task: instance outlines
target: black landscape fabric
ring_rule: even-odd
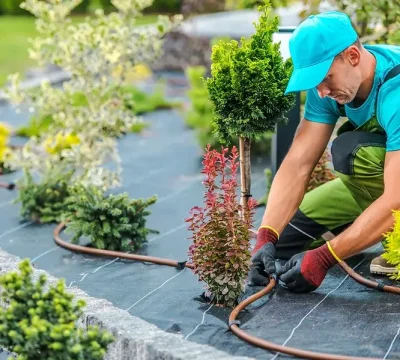
[[[67,286],[72,287],[77,286],[92,296],[109,300],[115,306],[156,325],[167,332],[176,333],[191,341],[209,345],[233,355],[252,357],[258,359],[284,359],[290,357],[273,353],[253,346],[239,339],[228,329],[227,322],[230,311],[204,302],[201,296],[205,287],[189,269],[179,270],[170,267],[111,258],[102,258],[73,253],[59,247],[51,240],[55,225],[39,225],[21,221],[19,213],[20,205],[11,203],[17,194],[0,188],[0,248],[22,258],[29,257],[36,268],[42,269],[59,278],[64,278]],[[400,298],[393,294],[379,292],[359,284],[347,276],[343,270],[337,266],[330,271],[321,288],[310,294],[293,294],[281,287],[240,314],[241,328],[251,334],[278,344],[314,351],[363,357],[375,357],[385,359],[400,359],[400,341],[397,337],[400,327]],[[187,260],[190,234],[183,219],[189,215],[190,208],[196,205],[202,206],[204,190],[201,172],[201,150],[197,144],[193,132],[186,128],[178,110],[163,110],[144,115],[151,125],[143,135],[130,134],[118,141],[123,164],[123,186],[112,191],[118,193],[126,191],[134,198],[158,195],[158,201],[150,209],[152,213],[148,218],[148,227],[159,230],[161,234],[149,236],[149,242],[139,253],[182,261]],[[380,246],[350,259],[349,264],[364,276],[370,277],[369,262],[382,251]],[[263,171],[267,164],[255,162],[253,166],[252,193],[255,198],[259,198],[265,194],[266,181]],[[23,121],[16,114],[4,119],[14,125]],[[20,172],[0,177],[2,182],[20,177]],[[255,226],[259,225],[264,208],[258,208],[255,218]],[[246,296],[259,289],[246,289]],[[70,234],[62,234],[63,239],[70,239]],[[6,358],[2,353],[0,359]]]

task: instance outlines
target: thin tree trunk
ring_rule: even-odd
[[[241,215],[243,219],[245,212],[247,212],[248,208],[247,204],[248,200],[251,195],[250,188],[251,190],[251,165],[250,158],[251,140],[248,138],[239,137],[239,142],[240,167],[241,179],[241,203],[243,210]]]

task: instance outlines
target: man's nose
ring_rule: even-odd
[[[331,91],[330,90],[328,86],[324,84],[321,84],[317,86],[318,95],[322,98],[323,98],[330,94]]]

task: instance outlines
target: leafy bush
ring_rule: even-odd
[[[18,196],[14,201],[16,203],[21,202],[21,208],[20,212],[22,217],[42,223],[57,222],[61,221],[61,217],[65,208],[65,204],[66,200],[69,195],[69,184],[74,171],[67,171],[62,168],[52,168],[36,183],[30,171],[24,170],[24,176],[17,182]]]
[[[397,209],[392,211],[393,216],[394,220],[394,224],[391,230],[384,234],[384,240],[383,242],[386,252],[381,256],[385,259],[391,264],[395,266],[398,271],[394,274],[390,275],[391,280],[400,280],[400,210]]]
[[[37,17],[36,23],[39,36],[32,41],[32,47],[28,49],[31,58],[37,62],[39,66],[46,64],[58,66],[71,74],[70,80],[63,82],[62,87],[51,85],[44,81],[38,89],[21,89],[19,74],[12,74],[5,92],[10,102],[17,105],[23,103],[35,110],[39,118],[51,116],[49,127],[37,137],[31,137],[19,151],[15,151],[8,161],[11,168],[18,169],[26,169],[40,173],[43,172],[44,159],[54,166],[63,165],[76,169],[74,181],[95,184],[107,189],[120,185],[122,168],[116,138],[127,132],[137,121],[136,115],[126,107],[127,94],[123,90],[128,72],[138,64],[149,64],[156,60],[162,51],[163,36],[177,25],[182,17],[177,15],[170,19],[166,16],[158,18],[158,22],[151,29],[136,26],[136,19],[142,15],[142,10],[151,4],[153,0],[114,0],[115,11],[107,14],[97,8],[93,15],[78,23],[73,23],[69,16],[80,0],[62,1],[52,1],[26,0],[21,6]],[[63,152],[62,157],[46,154],[44,142],[48,136],[55,137],[58,132],[65,129],[78,136],[80,143]]]
[[[198,275],[200,281],[204,281],[217,304],[233,307],[242,292],[245,280],[249,271],[250,259],[249,243],[250,239],[249,229],[251,228],[254,214],[255,200],[250,199],[248,203],[249,212],[247,210],[243,219],[240,214],[243,210],[237,199],[236,191],[238,190],[237,176],[238,162],[238,153],[235,146],[231,149],[231,154],[227,154],[229,149],[225,148],[220,152],[213,150],[208,146],[203,159],[203,173],[207,177],[204,183],[206,190],[204,197],[205,207],[194,206],[190,211],[191,216],[184,220],[190,224],[188,228],[193,234],[190,238],[193,242],[189,250],[189,257],[194,266],[194,273]]]
[[[47,286],[47,278],[43,273],[35,283],[33,278],[32,269],[29,260],[25,259],[19,263],[19,272],[10,272],[0,277],[0,284],[3,289],[1,293],[2,302],[7,305],[6,309],[0,307],[0,346],[18,354],[17,360],[40,360],[44,359],[75,360],[100,360],[104,358],[108,345],[114,341],[112,335],[105,331],[101,331],[97,327],[89,326],[86,332],[76,326],[76,322],[82,315],[82,310],[86,303],[82,300],[74,301],[74,296],[66,292],[64,280],[59,280],[56,285]]]
[[[282,57],[280,50],[280,44],[273,41],[273,34],[277,32],[279,19],[277,16],[272,16],[270,6],[266,5],[259,8],[261,13],[258,21],[255,25],[256,31],[250,39],[242,38],[240,47],[236,40],[218,42],[212,49],[212,60],[211,77],[206,80],[207,88],[215,110],[215,124],[217,132],[221,140],[227,141],[231,138],[237,136],[251,139],[258,138],[265,132],[274,131],[277,124],[287,122],[286,114],[292,108],[295,98],[293,94],[286,95],[284,94],[292,68],[291,58],[285,61]]]
[[[185,110],[184,115],[185,122],[188,127],[195,130],[197,141],[202,149],[206,148],[209,143],[212,148],[220,148],[223,144],[215,133],[213,104],[208,95],[207,88],[204,81],[204,77],[206,73],[206,68],[202,66],[187,67],[186,74],[190,86],[187,94],[191,102],[189,109]],[[253,142],[251,149],[252,154],[259,155],[269,156],[271,152],[272,132],[268,132],[261,135],[260,139]],[[239,146],[239,138],[235,136],[229,140],[232,145]]]
[[[67,232],[75,232],[72,243],[79,243],[80,236],[89,236],[92,246],[99,249],[103,249],[121,251],[135,251],[141,247],[146,241],[147,234],[159,232],[146,228],[146,218],[150,213],[146,208],[156,202],[156,197],[152,197],[146,200],[139,199],[135,200],[129,199],[128,194],[110,195],[106,196],[101,190],[94,186],[89,186],[77,185],[71,188],[71,195],[67,202],[66,210],[64,216],[67,223]]]
[[[126,95],[129,102],[126,103],[126,107],[134,112],[134,114],[139,115],[150,112],[160,109],[167,109],[179,106],[179,103],[175,102],[167,101],[165,98],[165,85],[161,82],[156,85],[154,90],[150,93],[141,90],[136,87],[132,86],[127,86],[123,89],[126,91]]]

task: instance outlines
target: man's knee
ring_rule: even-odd
[[[353,132],[346,132],[337,137],[333,142],[331,147],[332,159],[334,170],[346,175],[354,175],[355,173],[356,158],[360,156],[360,152],[363,149],[370,148],[372,152],[375,148],[384,149],[386,145],[386,139],[384,135],[365,132],[351,131]],[[372,162],[368,163],[371,165],[375,159],[376,161],[378,156],[374,156]],[[380,162],[375,162],[375,166],[380,166]]]

